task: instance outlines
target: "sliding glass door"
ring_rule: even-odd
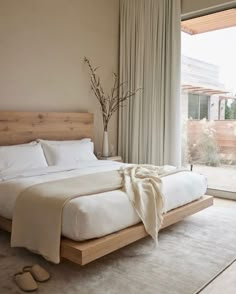
[[[182,119],[183,123],[182,162],[184,166],[192,166],[193,170],[201,173],[207,176],[208,180],[209,191],[218,196],[226,196],[236,200],[236,76],[235,72],[236,66],[235,50],[236,46],[236,27],[230,26],[232,18],[232,12],[236,18],[236,11],[229,10],[182,22]],[[229,27],[225,28],[226,22]]]

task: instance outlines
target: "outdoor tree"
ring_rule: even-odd
[[[225,119],[229,119],[234,120],[236,119],[236,100],[234,100],[229,106],[227,102],[226,104],[225,111]]]

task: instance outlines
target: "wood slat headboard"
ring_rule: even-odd
[[[59,140],[73,140],[85,138],[93,138],[93,113],[82,113],[50,112],[10,112],[0,111],[0,146],[27,143],[36,139]]]

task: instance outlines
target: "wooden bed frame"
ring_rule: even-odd
[[[27,143],[38,138],[54,140],[69,140],[85,138],[93,138],[93,114],[87,113],[74,113],[52,112],[45,113],[33,112],[0,112],[0,146],[16,144]],[[84,265],[94,260],[132,243],[149,235],[145,231],[143,224],[138,224],[115,233],[99,238],[82,242],[76,242],[62,237],[61,244],[61,257],[67,259],[80,265]],[[213,205],[213,197],[205,195],[200,199],[180,207],[169,212],[164,215],[162,229],[180,221],[186,217],[191,215]],[[11,221],[0,216],[0,228],[11,233]]]

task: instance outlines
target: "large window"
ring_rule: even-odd
[[[193,94],[189,93],[188,96],[188,118],[198,120],[200,120],[204,118],[208,119],[209,113],[208,115],[209,109],[209,96]]]
[[[236,14],[236,9],[228,10],[206,15],[192,19],[182,21],[182,37],[181,80],[182,84],[181,101],[181,114],[183,130],[182,139],[182,162],[184,166],[193,165],[193,170],[208,177],[208,193],[215,196],[226,197],[236,200],[236,98],[236,76],[235,72],[236,66],[235,50],[236,46],[236,28],[235,24]]]

